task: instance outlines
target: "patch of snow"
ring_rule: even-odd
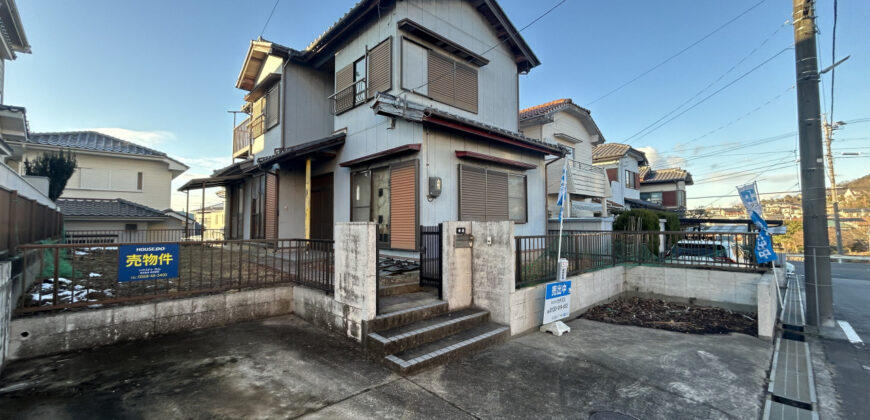
[[[96,277],[102,277],[102,274],[91,272],[90,274],[89,272],[89,277],[93,278]]]
[[[89,253],[88,252],[80,251],[76,251],[75,250],[74,255],[79,256],[89,255]]]

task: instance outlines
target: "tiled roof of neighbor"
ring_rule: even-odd
[[[522,121],[531,118],[562,110],[570,106],[573,106],[589,114],[589,110],[573,103],[573,101],[569,98],[565,98],[552,101],[542,104],[523,109],[519,111],[519,119]]]
[[[70,132],[31,133],[27,142],[38,144],[71,148],[77,149],[147,156],[167,157],[165,153],[151,149],[108,135],[93,131],[74,131]]]
[[[118,198],[114,199],[67,198],[58,198],[57,204],[65,216],[98,217],[150,218],[161,218],[165,217],[165,213],[156,209],[126,200]]]
[[[692,182],[692,178],[690,173],[686,170],[679,168],[653,169],[648,166],[644,166],[640,168],[640,175],[641,183],[656,183],[680,181],[684,181],[691,185]]]
[[[625,155],[631,148],[629,145],[616,143],[604,143],[606,144],[599,145],[593,148],[593,161],[598,161],[612,159],[617,159]]]

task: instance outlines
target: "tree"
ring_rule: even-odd
[[[33,161],[25,160],[25,165],[26,175],[37,176],[43,176],[49,178],[49,197],[53,202],[61,195],[69,179],[74,172],[77,164],[75,155],[69,150],[65,155],[63,151],[50,152],[39,155]]]

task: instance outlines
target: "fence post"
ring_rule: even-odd
[[[8,225],[9,245],[10,255],[16,255],[18,243],[18,236],[16,220],[16,212],[18,196],[17,191],[12,191],[10,195],[9,204],[9,218]]]
[[[574,237],[574,252],[575,266],[575,270],[582,273],[581,262],[580,236],[575,234]]]
[[[54,269],[53,298],[53,305],[58,305],[58,298],[59,290],[58,292],[59,284],[59,248],[54,246]],[[73,296],[75,295],[71,295],[70,304],[74,301]],[[74,293],[74,289],[69,292]]]
[[[521,258],[522,250],[521,243],[521,238],[515,236],[515,279],[514,290],[516,290],[517,284],[521,282],[522,278],[522,265]]]

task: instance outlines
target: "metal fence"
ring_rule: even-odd
[[[209,241],[220,241],[225,239],[223,229],[212,229],[191,228],[187,229],[159,229],[137,230],[65,230],[64,235],[64,244],[93,244],[108,243],[119,244],[153,242]]]
[[[574,232],[561,235],[562,255],[568,262],[568,275],[575,275],[624,263],[742,271],[760,271],[766,269],[755,261],[754,250],[756,233],[740,234],[713,234],[697,232]],[[516,289],[555,280],[557,276],[557,256],[560,236],[556,235],[516,236]]]
[[[17,191],[10,191],[0,187],[0,256],[8,254],[14,254],[18,245],[31,243],[46,239],[59,237],[63,222],[63,217],[60,212],[25,197],[18,195]]]
[[[165,299],[219,292],[228,290],[268,287],[284,283],[296,283],[332,292],[334,256],[332,241],[314,241],[291,239],[247,240],[152,242],[131,245],[154,245],[177,243],[180,249],[178,277],[138,281],[119,281],[119,247],[114,243],[82,244],[33,244],[20,246],[24,256],[22,277],[26,290],[17,305],[16,314],[129,303],[153,299]]]

